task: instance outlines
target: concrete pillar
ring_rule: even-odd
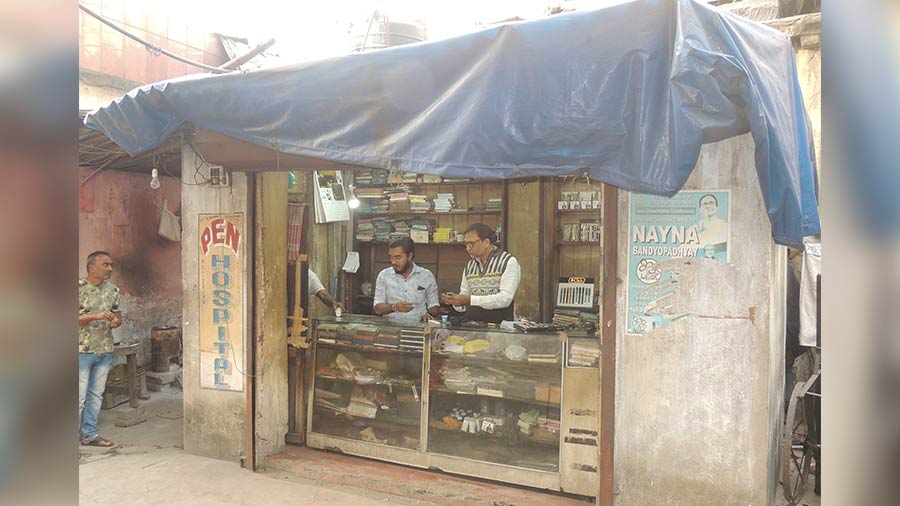
[[[781,435],[784,374],[784,248],[774,245],[755,170],[753,142],[749,134],[703,147],[697,166],[684,190],[731,189],[731,263],[694,258],[680,260],[676,268],[679,278],[674,312],[688,315],[646,335],[626,335],[626,287],[629,239],[627,224],[630,194],[620,191],[617,311],[617,359],[615,457],[616,505],[623,506],[676,505],[708,506],[763,506],[772,503],[776,485],[777,445]]]
[[[189,453],[225,460],[239,462],[245,453],[246,441],[247,381],[245,377],[242,391],[229,391],[200,388],[200,335],[199,330],[200,282],[199,217],[200,213],[243,213],[246,233],[249,200],[247,175],[243,173],[231,173],[230,187],[217,188],[197,184],[193,168],[200,166],[199,173],[208,177],[208,169],[189,145],[183,145],[182,151],[182,217],[183,334],[184,448]],[[250,281],[248,259],[249,244],[244,243],[241,270],[245,287],[249,287]],[[247,311],[251,292],[247,289],[243,296],[244,323],[249,321]],[[242,360],[236,366],[244,371],[246,362]]]

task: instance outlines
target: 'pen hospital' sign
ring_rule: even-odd
[[[243,214],[199,215],[200,286],[200,382],[202,388],[236,391],[243,391],[244,346],[244,323]]]

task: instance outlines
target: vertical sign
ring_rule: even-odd
[[[244,323],[243,214],[203,214],[199,215],[200,291],[200,379],[202,388],[236,391],[243,391],[244,346]]]
[[[714,190],[710,191],[682,191],[670,198],[638,193],[631,193],[629,214],[627,333],[632,334],[644,334],[668,324],[680,315],[669,314],[665,309],[677,286],[677,281],[663,263],[668,260],[688,257],[727,262],[730,257],[730,190]]]

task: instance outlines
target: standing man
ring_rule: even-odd
[[[494,230],[482,223],[475,223],[468,227],[464,233],[464,239],[467,252],[471,257],[464,270],[459,294],[448,293],[441,296],[441,302],[453,305],[455,310],[464,314],[467,319],[492,323],[499,323],[505,320],[514,320],[514,298],[521,279],[520,267],[516,258],[493,244],[496,239]]]
[[[119,289],[108,280],[113,272],[113,264],[110,254],[105,251],[96,251],[87,256],[87,276],[79,280],[79,416],[81,445],[107,447],[114,444],[98,435],[98,419],[108,373],[112,366],[114,350],[111,329],[122,325],[119,309]]]
[[[389,246],[389,255],[391,266],[381,271],[376,278],[374,301],[374,310],[377,315],[385,316],[394,323],[401,325],[415,324],[427,320],[429,314],[436,315],[439,307],[437,284],[432,272],[414,263],[414,242],[408,237],[393,240]]]
[[[315,272],[310,269],[308,272],[308,294],[310,298],[314,296],[318,298],[322,303],[330,308],[334,311],[339,309],[343,312],[343,305],[335,300],[325,288],[320,279]]]

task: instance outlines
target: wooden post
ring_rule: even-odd
[[[598,464],[599,492],[597,498],[597,506],[612,506],[614,502],[614,459],[616,352],[616,319],[618,235],[618,201],[617,188],[608,184],[603,184],[603,267],[602,318],[600,322],[601,369],[600,388],[600,434]]]

